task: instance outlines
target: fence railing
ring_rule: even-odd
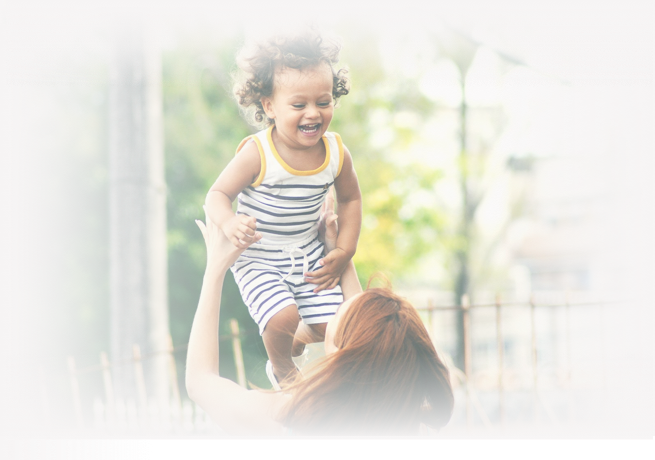
[[[132,345],[132,357],[110,361],[106,352],[101,352],[98,364],[78,368],[73,355],[67,358],[69,383],[71,388],[72,402],[76,425],[80,429],[91,428],[89,420],[85,420],[79,380],[82,375],[99,373],[102,379],[103,398],[95,397],[93,405],[93,428],[104,430],[153,431],[203,432],[211,431],[211,422],[206,414],[196,405],[190,401],[181,401],[178,371],[174,354],[187,350],[187,343],[174,346],[169,334],[167,349],[142,354],[139,344]],[[156,400],[148,397],[143,362],[162,356],[167,360],[167,373],[170,396],[170,400]],[[120,401],[115,395],[112,372],[116,367],[132,366],[136,391],[136,401]],[[247,384],[241,343],[244,333],[240,332],[238,322],[234,318],[230,322],[231,334],[219,336],[220,341],[231,341],[238,383],[245,388]]]
[[[497,424],[503,426],[506,421],[506,396],[507,390],[505,382],[508,371],[504,361],[505,354],[503,322],[503,311],[508,307],[529,308],[529,322],[530,326],[529,339],[531,384],[529,389],[532,393],[532,421],[539,421],[544,413],[550,422],[558,422],[558,418],[552,409],[542,398],[539,384],[541,371],[538,350],[538,338],[536,314],[538,309],[559,309],[564,311],[564,320],[563,335],[565,353],[564,376],[562,389],[572,390],[572,374],[574,367],[571,356],[573,340],[572,331],[571,310],[591,307],[598,309],[597,314],[600,318],[597,332],[599,345],[595,358],[599,360],[604,355],[606,339],[603,318],[605,307],[624,303],[624,301],[601,301],[571,302],[567,299],[562,302],[547,302],[537,303],[533,294],[527,302],[502,302],[500,296],[496,296],[495,302],[470,305],[468,295],[464,295],[459,305],[441,306],[428,305],[417,309],[427,314],[426,325],[432,336],[434,315],[446,312],[462,312],[463,369],[457,368],[452,362],[448,362],[451,373],[451,380],[461,385],[464,393],[464,409],[466,426],[472,426],[474,410],[484,426],[491,426],[492,422],[476,396],[477,391],[473,371],[473,357],[472,348],[473,336],[471,332],[471,315],[473,310],[494,310],[496,359]],[[600,388],[604,386],[605,367],[600,362]],[[571,404],[570,396],[567,403]]]
[[[98,373],[102,376],[103,397],[96,397],[93,404],[93,427],[100,430],[157,431],[174,431],[182,433],[209,433],[217,430],[202,410],[192,402],[181,400],[175,354],[186,350],[187,343],[174,347],[169,335],[168,348],[143,355],[138,344],[133,345],[132,356],[126,359],[110,361],[106,353],[100,353],[100,363],[77,369],[74,357],[68,356],[68,376],[76,422],[79,428],[90,428],[89,420],[85,420],[80,389],[79,376]],[[457,368],[450,360],[446,360],[454,385],[463,391],[463,410],[466,426],[473,426],[474,412],[485,427],[494,424],[479,400],[473,372],[473,360],[471,322],[472,310],[494,309],[497,364],[496,373],[497,411],[496,423],[503,425],[506,420],[507,399],[505,353],[504,347],[503,310],[508,307],[528,308],[530,320],[529,344],[531,361],[532,412],[536,421],[544,412],[554,422],[557,417],[541,397],[539,389],[540,368],[539,364],[536,310],[546,308],[559,308],[565,311],[564,342],[567,356],[565,381],[570,389],[572,367],[571,354],[571,328],[570,309],[591,306],[602,307],[618,302],[536,303],[533,295],[528,302],[504,303],[498,298],[492,303],[471,305],[465,295],[459,305],[445,306],[428,305],[417,309],[428,317],[424,319],[428,330],[432,334],[435,315],[446,312],[461,312],[463,317],[463,369]],[[143,365],[145,361],[162,356],[167,359],[170,396],[167,402],[155,401],[147,395]],[[116,367],[132,365],[137,394],[136,401],[127,402],[118,400],[114,393],[112,372]],[[230,325],[230,334],[220,336],[219,341],[230,341],[232,345],[237,383],[245,388],[247,384],[241,343],[244,333],[240,332],[238,322],[232,318]],[[601,327],[600,335],[602,344],[603,332]]]

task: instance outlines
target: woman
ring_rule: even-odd
[[[331,435],[417,435],[422,424],[437,430],[450,420],[453,406],[453,395],[447,370],[439,358],[416,310],[406,301],[387,289],[377,288],[362,292],[352,260],[340,280],[345,300],[327,325],[325,340],[326,357],[281,392],[246,390],[232,381],[219,376],[218,325],[221,294],[225,273],[243,250],[235,247],[208,217],[205,224],[197,220],[207,246],[207,264],[198,306],[193,323],[188,347],[186,381],[188,395],[205,410],[220,427],[232,435],[269,436],[290,434]],[[329,224],[326,239],[327,251],[336,239],[336,217],[330,213],[325,220]],[[262,237],[256,233],[250,245]]]

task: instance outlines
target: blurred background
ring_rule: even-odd
[[[330,129],[340,133],[353,156],[363,194],[364,220],[355,261],[362,284],[379,271],[419,309],[438,350],[449,365],[456,394],[456,411],[441,437],[653,437],[653,179],[653,4],[645,1],[571,2],[403,2],[402,6],[338,1],[312,7],[300,2],[229,4],[222,2],[23,2],[0,2],[0,397],[4,435],[219,437],[223,435],[188,398],[183,385],[186,347],[204,270],[204,244],[193,219],[203,218],[204,196],[243,138],[256,131],[242,119],[231,93],[235,54],[247,39],[311,22],[343,43],[340,66],[349,68],[352,92],[341,99]],[[220,374],[251,387],[267,388],[265,348],[231,279],[226,284],[221,314]]]

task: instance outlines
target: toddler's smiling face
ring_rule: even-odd
[[[332,91],[333,87],[333,81],[332,70],[328,64],[321,64],[315,67],[300,70],[288,68],[276,70],[273,94],[271,98],[262,97],[262,104],[268,117],[275,120],[275,128],[277,132],[277,139],[283,143],[289,150],[305,150],[316,145],[327,130],[333,116],[334,106]]]

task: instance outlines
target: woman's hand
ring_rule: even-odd
[[[333,188],[331,187],[328,192],[326,199],[323,204],[321,212],[321,216],[319,224],[319,239],[325,243],[325,253],[326,255],[336,248],[338,233],[338,226],[337,221],[338,217],[334,212],[334,201]]]
[[[242,248],[236,248],[214,222],[208,217],[206,209],[204,205],[206,223],[196,219],[196,223],[200,229],[206,245],[207,253],[207,269],[214,268],[225,271],[231,267],[242,252],[250,245],[261,239],[261,233],[257,232],[251,237],[249,242]]]
[[[350,258],[346,256],[345,252],[337,247],[338,227],[337,221],[338,217],[334,212],[334,199],[333,190],[331,187],[321,210],[321,217],[319,225],[319,239],[325,243],[324,253],[325,257],[320,262],[322,268],[306,274],[306,281],[310,283],[319,285],[314,290],[315,293],[325,289],[333,289],[339,282],[342,274]]]

